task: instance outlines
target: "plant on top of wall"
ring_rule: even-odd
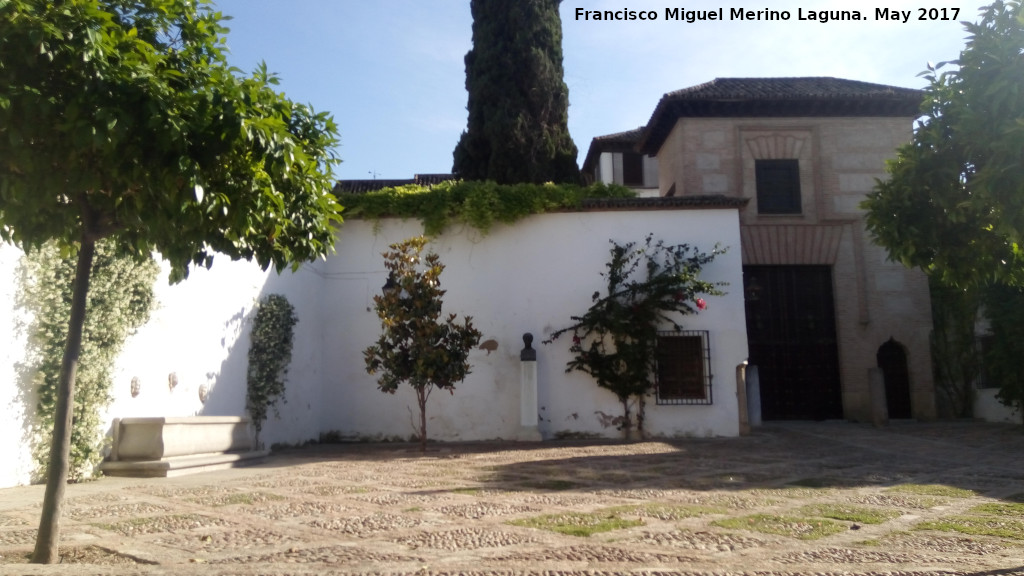
[[[259,447],[259,436],[269,408],[275,406],[278,399],[283,397],[288,366],[291,361],[294,335],[294,327],[298,320],[294,308],[284,295],[278,294],[270,294],[261,299],[252,325],[248,357],[246,405],[256,431],[256,442]]]
[[[472,326],[472,317],[466,316],[460,324],[456,320],[456,313],[441,319],[444,293],[439,279],[444,267],[436,253],[430,252],[425,257],[421,255],[428,239],[421,236],[390,245],[390,250],[383,254],[389,277],[382,294],[374,296],[375,309],[382,324],[382,332],[376,343],[363,350],[367,372],[372,375],[379,372],[378,385],[383,392],[394,394],[401,382],[407,382],[415,389],[420,417],[418,434],[422,451],[426,450],[426,403],[434,387],[454,393],[455,385],[464,380],[471,370],[468,354],[480,341],[481,333]]]
[[[77,376],[70,448],[68,479],[74,483],[91,477],[101,457],[102,416],[110,402],[114,364],[127,338],[148,321],[154,301],[153,289],[159,267],[152,258],[139,259],[117,253],[111,241],[100,241],[96,245],[91,285],[86,307],[90,327],[84,331]],[[19,304],[30,312],[28,355],[24,368],[32,373],[32,387],[37,400],[36,417],[31,427],[31,448],[35,466],[34,480],[45,481],[52,440],[60,370],[63,359],[77,258],[64,256],[54,241],[25,254],[20,265]]]
[[[637,432],[643,438],[645,397],[653,389],[659,328],[669,325],[678,331],[682,329],[678,321],[679,316],[693,314],[708,307],[701,295],[716,296],[725,294],[718,288],[726,283],[704,281],[699,278],[702,267],[726,251],[716,246],[711,253],[704,253],[686,244],[669,245],[648,235],[642,244],[631,242],[622,245],[612,241],[611,259],[602,275],[607,281],[607,295],[596,292],[592,295],[592,304],[584,315],[571,317],[572,325],[554,332],[544,343],[550,343],[567,333],[573,333],[570,351],[575,357],[567,363],[566,372],[581,371],[595,378],[598,385],[614,393],[624,407],[619,426],[626,438],[632,438],[634,422],[630,401],[635,397]]]
[[[560,210],[568,210],[580,207],[585,198],[631,198],[636,196],[633,190],[617,185],[594,184],[586,187],[567,184],[500,184],[490,181],[448,181],[430,186],[412,185],[385,188],[361,194],[339,194],[338,201],[345,209],[345,217],[358,217],[375,220],[385,217],[416,218],[423,222],[425,235],[437,235],[453,222],[463,222],[485,233],[489,231],[495,222],[508,224],[531,215]]]

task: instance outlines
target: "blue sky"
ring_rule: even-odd
[[[570,94],[569,127],[583,160],[592,137],[644,126],[662,94],[705,82],[717,77],[830,76],[916,88],[926,84],[918,75],[929,63],[956,59],[967,35],[959,21],[977,21],[979,5],[901,0],[886,2],[843,0],[767,0],[726,4],[698,1],[682,3],[665,0],[564,0],[561,5],[565,78]],[[232,64],[248,72],[262,60],[282,78],[281,88],[291,98],[333,113],[341,133],[339,179],[409,178],[416,173],[449,172],[453,149],[467,122],[463,56],[471,48],[472,22],[468,0],[215,0],[218,10],[232,17],[228,39]],[[574,18],[577,10],[654,10],[657,21],[585,21]],[[666,9],[683,8],[700,11],[724,9],[725,20],[688,23],[665,20]],[[866,21],[800,21],[798,11],[858,10]],[[790,11],[789,21],[730,21],[730,9]],[[876,21],[875,8],[910,11],[908,22]],[[937,9],[933,16],[953,18],[953,9],[960,9],[955,20],[920,20],[920,7]]]

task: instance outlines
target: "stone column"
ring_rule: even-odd
[[[742,436],[749,435],[751,431],[749,419],[749,413],[747,393],[746,370],[749,363],[745,360],[736,367],[737,395],[737,401],[739,417],[739,434]]]
[[[759,373],[757,365],[747,365],[745,372],[747,393],[748,421],[751,427],[758,427],[762,425],[761,399],[759,381]]]
[[[533,336],[530,332],[522,335],[524,346],[521,352],[520,357],[521,374],[520,383],[520,430],[517,439],[523,441],[538,441],[542,440],[538,427],[537,382],[537,352],[532,347]]]

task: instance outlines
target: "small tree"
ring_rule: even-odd
[[[1024,146],[1024,104],[1021,81],[1024,76],[1024,15],[1021,0],[999,0],[983,9],[980,23],[965,23],[969,36],[953,71],[939,73],[940,66],[929,67],[921,121],[911,142],[898,149],[898,157],[886,166],[891,178],[879,183],[865,201],[866,225],[876,241],[887,249],[891,258],[911,267],[917,267],[946,284],[959,287],[983,286],[993,281],[1024,286],[1024,163],[1020,154]]]
[[[426,450],[426,403],[434,387],[454,393],[455,384],[462,381],[471,372],[467,354],[480,342],[481,333],[474,328],[468,315],[460,325],[454,313],[441,320],[443,297],[446,291],[441,289],[439,279],[444,267],[438,255],[432,252],[422,258],[421,253],[427,242],[426,237],[415,237],[390,246],[384,256],[389,278],[383,294],[374,297],[376,312],[382,323],[382,333],[376,343],[364,351],[367,373],[376,374],[379,370],[378,386],[383,391],[393,395],[402,382],[407,382],[415,389],[420,416],[419,435],[422,451]]]
[[[96,242],[107,238],[117,252],[146,256],[156,249],[171,263],[173,279],[183,279],[190,265],[211,265],[215,253],[282,269],[324,255],[333,244],[340,209],[332,193],[337,130],[331,117],[289,100],[275,88],[278,80],[262,66],[248,78],[227,63],[222,17],[207,0],[77,0],[71,1],[1,0],[0,13],[0,239],[30,251],[53,239],[77,258],[65,350],[60,369],[47,480],[33,562],[56,563],[64,492],[67,476],[76,381]]]
[[[682,330],[677,319],[683,315],[694,314],[706,308],[706,303],[699,295],[723,295],[718,288],[725,283],[711,283],[699,279],[702,267],[724,251],[716,248],[709,255],[685,244],[668,246],[649,235],[642,245],[632,242],[621,245],[612,240],[611,259],[603,276],[607,279],[607,294],[593,293],[593,303],[584,315],[571,317],[575,324],[554,332],[545,343],[550,343],[569,331],[573,335],[570,350],[575,356],[567,365],[566,373],[576,370],[592,375],[600,386],[614,393],[623,405],[622,429],[626,437],[630,437],[633,426],[631,399],[636,398],[636,425],[640,436],[644,434],[645,397],[654,386],[653,375],[656,369],[657,337],[659,328],[669,324],[676,330]]]
[[[276,405],[277,400],[283,397],[288,366],[291,360],[293,347],[294,327],[298,320],[293,307],[284,295],[270,294],[261,300],[253,322],[251,333],[251,341],[248,357],[246,405],[256,431],[256,441],[259,446],[259,436],[269,408]]]

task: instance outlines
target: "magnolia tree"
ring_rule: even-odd
[[[454,393],[455,386],[470,373],[469,353],[480,341],[481,333],[472,326],[471,317],[466,316],[460,324],[455,313],[442,318],[443,295],[447,292],[440,288],[440,276],[445,267],[436,253],[421,254],[428,240],[424,237],[416,237],[391,245],[384,256],[389,278],[382,295],[374,296],[376,312],[382,323],[382,332],[376,343],[364,350],[367,373],[379,374],[378,385],[383,392],[393,394],[404,381],[415,390],[420,418],[418,434],[421,444],[421,450],[425,451],[427,438],[426,419],[426,402],[435,388]]]
[[[275,90],[276,79],[263,66],[247,78],[227,63],[221,14],[212,10],[207,0],[69,0],[62,2],[2,0],[0,10],[0,239],[31,251],[54,239],[77,260],[67,339],[60,372],[46,489],[33,562],[57,562],[59,525],[67,475],[74,388],[96,242],[106,238],[118,253],[149,256],[155,250],[170,262],[175,280],[186,276],[189,265],[211,265],[214,252],[281,269],[324,255],[332,246],[340,209],[331,193],[337,132],[332,118],[292,102]]]
[[[612,240],[611,259],[602,275],[607,281],[606,295],[596,291],[592,296],[592,304],[584,315],[571,317],[572,325],[554,332],[545,343],[549,343],[568,333],[573,334],[570,352],[575,356],[567,365],[566,372],[581,371],[594,377],[598,385],[614,393],[624,408],[620,424],[625,437],[631,437],[634,421],[632,405],[636,407],[636,428],[641,438],[644,433],[645,396],[653,389],[656,366],[658,331],[669,326],[679,331],[681,316],[697,313],[708,306],[702,295],[715,296],[724,294],[719,288],[725,283],[712,283],[700,279],[701,268],[725,251],[716,247],[709,255],[685,244],[668,246],[648,235],[643,244],[632,242],[620,245]]]

